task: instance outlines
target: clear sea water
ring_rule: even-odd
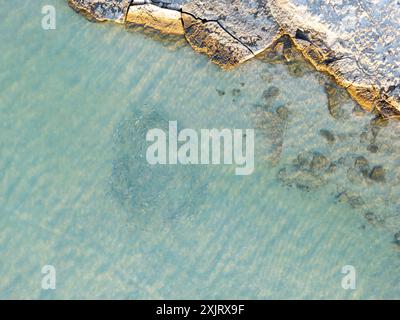
[[[176,47],[140,33],[128,32],[120,25],[90,23],[70,9],[64,0],[3,1],[0,16],[0,298],[47,299],[110,298],[199,299],[230,298],[253,299],[323,298],[342,299],[400,298],[400,250],[393,236],[400,228],[399,125],[393,121],[383,126],[372,123],[373,115],[361,113],[350,99],[344,99],[338,114],[329,112],[325,87],[332,81],[306,67],[295,74],[288,64],[253,60],[230,72],[224,72],[186,45]],[[143,137],[149,128],[164,127],[169,120],[177,120],[180,128],[256,128],[256,166],[251,176],[234,176],[234,166],[183,166],[149,167],[144,157],[147,144]],[[376,182],[359,175],[353,164],[358,156],[364,156],[371,166],[384,165],[385,182]],[[57,12],[57,30],[46,31],[41,28],[41,9],[44,4],[55,5]],[[43,265],[53,265],[57,272],[57,290],[41,290]],[[357,289],[342,289],[342,268],[351,264],[356,270]],[[323,155],[330,169],[306,167],[314,155]],[[330,131],[336,140],[328,142],[320,133],[321,129]]]

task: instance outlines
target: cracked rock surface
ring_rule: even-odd
[[[245,46],[237,39],[227,35],[227,33],[218,21],[210,21],[204,22],[187,13],[182,13],[182,16],[186,39],[196,51],[207,54],[211,59],[215,63],[226,69],[232,68],[255,56],[249,48]]]
[[[130,4],[131,0],[68,0],[68,4],[78,12],[86,16],[89,20],[94,21],[114,21],[120,23],[124,23],[126,14]]]
[[[326,71],[333,75],[350,93],[362,106],[370,110],[374,107],[378,108],[382,113],[389,113],[394,110],[400,111],[400,2],[395,0],[271,0],[270,5],[273,16],[284,32],[290,35],[298,47],[309,60],[320,70]]]
[[[213,61],[222,66],[223,68],[228,69],[251,58],[270,47],[279,36],[279,27],[275,22],[272,17],[266,0],[250,0],[246,1],[234,0],[194,0],[182,6],[182,16],[187,38],[190,43],[196,50],[207,53]],[[215,44],[216,41],[220,43],[223,48]],[[204,33],[210,34],[205,38]],[[225,53],[221,56],[221,52]]]
[[[162,8],[179,11],[184,4],[189,2],[192,0],[132,0],[132,5],[141,5],[152,4]]]
[[[165,33],[175,34],[184,34],[187,40],[196,51],[207,54],[213,61],[225,69],[229,69],[272,47],[276,41],[283,35],[289,36],[295,45],[318,70],[326,72],[334,76],[338,83],[345,87],[355,100],[367,110],[376,110],[386,116],[400,116],[400,2],[395,0],[164,0],[68,0],[69,5],[91,20],[100,21],[112,20],[121,23],[131,23],[152,28]]]

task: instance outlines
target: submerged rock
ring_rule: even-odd
[[[313,170],[317,170],[326,169],[326,168],[329,163],[329,162],[328,158],[324,156],[325,155],[319,153],[315,153],[310,164],[310,169]]]
[[[345,191],[338,193],[336,196],[336,200],[341,203],[347,203],[353,208],[357,208],[363,206],[365,203],[361,197],[359,195],[352,192],[346,191]]]
[[[216,88],[216,90],[219,96],[223,96],[227,93],[225,91],[220,89]]]
[[[373,212],[366,212],[364,215],[368,222],[373,223],[374,223],[375,219],[375,216]]]
[[[394,236],[394,243],[399,246],[400,246],[400,232],[397,232]]]
[[[327,180],[320,176],[313,173],[309,171],[297,170],[293,167],[286,167],[279,170],[278,175],[278,179],[287,186],[291,187],[294,186],[299,189],[308,192],[319,188],[327,183]]]
[[[359,156],[355,159],[354,166],[354,167],[358,169],[362,172],[367,172],[369,169],[369,163],[367,159],[363,156]]]
[[[327,142],[332,143],[335,141],[335,137],[333,133],[332,134],[329,130],[323,129],[322,128],[319,132],[322,137],[326,139]]]
[[[232,89],[232,94],[233,96],[237,96],[240,95],[241,91],[240,89],[234,88],[236,89]]]
[[[289,118],[289,114],[290,112],[288,108],[284,106],[279,106],[276,110],[277,115],[283,120],[287,120]]]
[[[347,169],[347,178],[348,178],[350,182],[358,184],[366,182],[366,178],[368,178],[370,168],[368,160],[363,156],[359,156],[355,159],[354,164],[354,166]]]
[[[327,96],[327,104],[330,115],[334,118],[337,119],[343,118],[345,115],[344,111],[341,107],[347,102],[348,98],[348,94],[342,89],[335,84],[333,83],[325,83],[324,86],[325,92]]]
[[[369,211],[364,214],[365,219],[370,223],[374,225],[382,225],[384,222],[383,218],[376,215],[374,212]]]
[[[337,164],[329,161],[329,159],[324,155],[316,151],[314,152],[305,152],[298,154],[291,164],[286,166],[279,171],[278,175],[278,179],[288,186],[294,186],[305,191],[310,191],[321,187],[322,186],[327,184],[329,180],[329,176],[337,170]]]
[[[378,152],[379,148],[378,146],[374,144],[369,144],[371,145],[368,145],[367,149],[369,152],[374,153]]]
[[[286,128],[288,118],[283,118],[281,113],[280,115],[278,109],[274,111],[267,107],[263,106],[256,105],[254,113],[252,115],[257,133],[263,140],[263,145],[266,150],[262,157],[269,161],[274,165],[278,163],[282,152],[283,147],[284,135]]]
[[[374,166],[369,175],[370,179],[377,182],[385,182],[385,172],[383,167],[381,166]]]
[[[262,97],[265,99],[263,100],[269,101],[279,96],[280,92],[279,88],[273,86],[263,91]]]

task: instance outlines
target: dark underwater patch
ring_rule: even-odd
[[[130,215],[134,219],[138,222],[149,224],[195,215],[202,201],[206,186],[202,179],[202,166],[166,165],[150,165],[146,159],[146,150],[151,143],[146,141],[146,135],[149,129],[159,128],[168,133],[168,119],[153,109],[143,111],[131,111],[119,122],[114,131],[113,141],[114,145],[113,150],[115,155],[110,182],[112,195]]]

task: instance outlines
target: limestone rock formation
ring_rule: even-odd
[[[400,111],[400,2],[395,0],[270,0],[270,7],[273,16],[284,32],[290,35],[296,45],[318,70],[326,71],[333,75],[340,84],[347,88],[351,95],[365,108],[369,110],[375,107],[384,114],[390,115],[395,110]]]
[[[135,24],[178,36],[183,34],[194,49],[207,55],[216,63],[225,69],[229,69],[272,47],[281,36],[288,37],[310,62],[319,70],[331,74],[366,110],[375,110],[388,117],[400,117],[400,2],[395,0],[227,0],[67,0],[70,5],[91,20],[100,21],[112,20],[120,23]]]
[[[211,60],[225,69],[230,69],[247,60],[255,56],[253,52],[239,41],[233,37],[227,36],[227,34],[223,27],[216,21],[210,21],[204,22],[200,19],[198,19],[187,13],[182,13],[184,27],[186,38],[191,45],[196,51],[207,54],[211,59]]]
[[[68,0],[68,4],[76,11],[82,14],[90,20],[93,21],[97,21],[101,22],[106,21],[114,21],[120,23],[124,23],[126,14],[128,9],[130,5],[131,0]]]
[[[134,5],[129,8],[126,18],[126,25],[132,24],[146,27],[154,29],[163,33],[174,35],[184,35],[184,30],[181,17],[181,13],[179,11],[166,9],[150,4],[145,4],[143,5]]]
[[[270,47],[279,37],[279,27],[275,22],[272,17],[266,0],[250,0],[246,1],[236,0],[194,0],[182,6],[183,20],[188,40],[193,47],[198,50],[207,53],[213,61],[228,69],[254,56]],[[228,54],[233,53],[230,59],[221,59],[219,54],[222,50]],[[204,33],[210,34],[207,38]],[[220,43],[220,45],[216,45],[215,41]],[[218,48],[216,53],[215,51],[216,46]]]

